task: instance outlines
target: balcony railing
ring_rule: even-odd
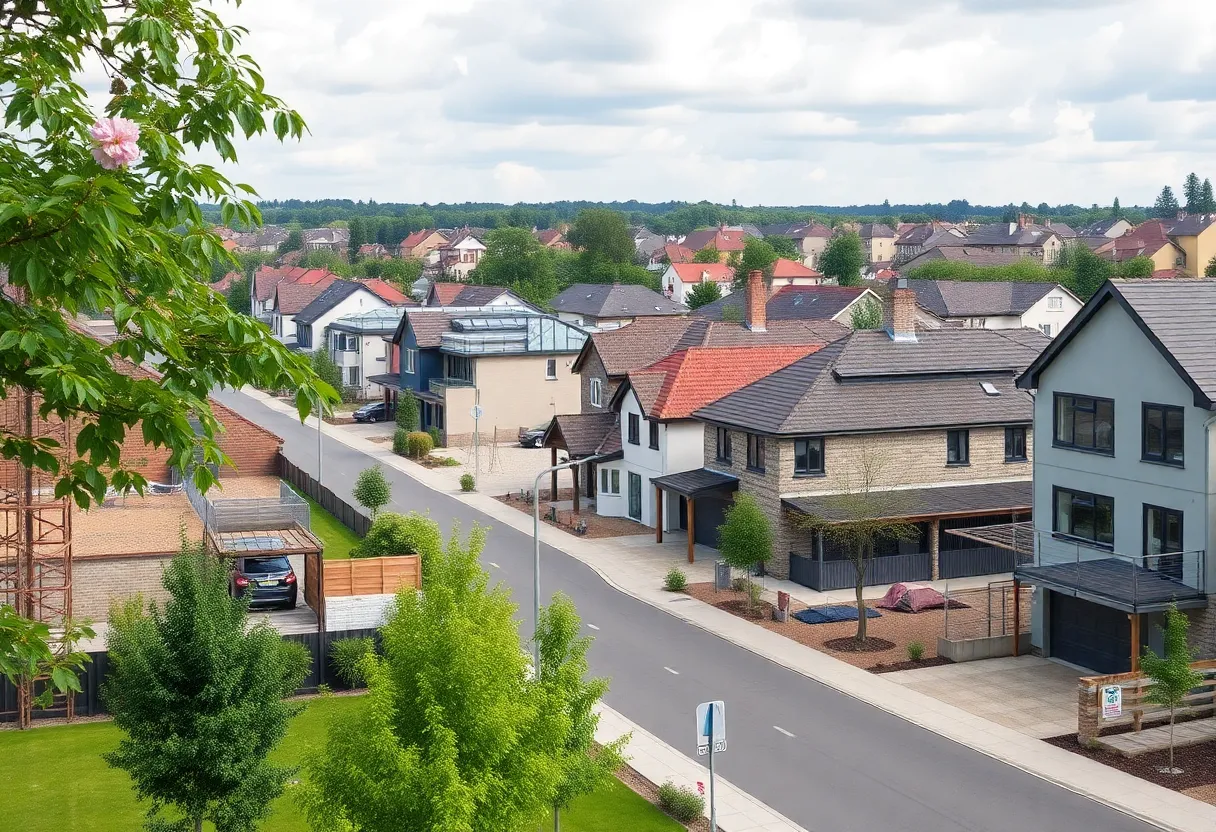
[[[449,388],[471,388],[475,386],[473,381],[459,378],[434,378],[429,380],[428,385],[429,391],[440,396]]]

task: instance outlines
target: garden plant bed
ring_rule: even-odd
[[[625,763],[616,773],[617,778],[634,792],[658,808],[658,785],[645,778],[629,765]],[[685,826],[693,832],[708,832],[710,826],[707,818],[703,817]],[[718,829],[722,829],[720,823]]]
[[[852,640],[856,633],[857,621],[849,621],[809,625],[796,620],[791,615],[809,607],[791,598],[789,619],[782,624],[771,620],[771,603],[762,602],[763,617],[758,619],[743,614],[747,601],[745,593],[729,590],[715,591],[711,582],[689,584],[685,591],[692,597],[736,615],[774,632],[860,668],[880,672],[927,667],[950,662],[936,655],[937,639],[944,634],[945,611],[941,609],[925,610],[915,614],[880,609],[881,617],[868,619],[867,634],[870,639],[881,639],[893,644],[890,648],[875,652],[857,652],[834,649],[828,643],[841,639]],[[918,641],[925,646],[921,662],[908,662],[907,645]],[[962,593],[952,594],[951,599],[968,603]],[[876,600],[867,601],[867,606],[876,609]],[[959,611],[951,608],[950,615],[955,616]]]
[[[574,526],[578,524],[580,520],[585,522],[587,530],[584,536],[590,538],[604,538],[653,534],[653,530],[637,522],[627,518],[605,517],[595,514],[593,509],[585,508],[578,516],[569,510],[559,511],[559,522],[554,522],[548,518],[550,497],[548,489],[542,489],[540,493],[540,506],[542,522],[572,534]],[[531,499],[521,499],[520,492],[516,491],[510,493],[496,496],[496,499],[531,516],[533,508]],[[558,488],[558,501],[573,501],[573,490]]]
[[[865,653],[887,652],[898,647],[895,643],[869,634],[864,642],[860,642],[853,636],[838,638],[824,642],[824,646],[830,650],[836,652]]]
[[[1158,769],[1168,766],[1168,750],[1155,751],[1134,757],[1125,757],[1099,749],[1083,747],[1074,733],[1045,739],[1048,743],[1153,783],[1216,805],[1216,741],[1174,749],[1175,766],[1183,770],[1183,774],[1173,775],[1162,773]]]

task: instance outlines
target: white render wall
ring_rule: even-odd
[[[350,596],[327,598],[325,602],[325,629],[329,632],[349,630],[379,628],[385,624],[395,598],[394,594],[378,594],[376,595]]]
[[[1041,329],[1041,324],[1050,324],[1051,328],[1050,337],[1055,337],[1072,319],[1082,308],[1080,301],[1064,289],[1056,287],[1022,315],[1021,320],[1021,326],[1030,328]],[[1060,298],[1061,309],[1049,309],[1049,298]]]
[[[661,279],[660,291],[664,291],[668,286],[672,287],[671,301],[687,305],[686,297],[701,280],[684,282],[674,267],[669,266]],[[731,294],[732,286],[730,282],[722,282],[718,284],[722,297]]]
[[[388,304],[368,289],[361,287],[318,318],[312,322],[312,344],[308,349],[314,351],[320,348],[329,349],[327,327],[343,316],[358,314],[388,307]]]

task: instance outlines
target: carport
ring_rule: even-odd
[[[694,546],[699,541],[714,548],[718,546],[718,528],[722,523],[727,509],[738,486],[737,477],[702,468],[688,471],[652,478],[651,482],[655,486],[656,506],[656,542],[662,543],[664,519],[664,492],[678,496],[681,502],[680,527],[687,529],[687,558],[690,563],[694,562]]]

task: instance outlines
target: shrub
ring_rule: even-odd
[[[748,598],[750,608],[754,608],[760,603],[762,596],[762,585],[748,579],[745,592],[746,591]]]
[[[365,658],[374,653],[374,641],[371,637],[338,639],[331,644],[331,657],[338,677],[351,688],[362,688],[366,683],[363,665]]]
[[[448,456],[437,459],[437,464],[443,467],[456,467],[462,464],[453,457]]]
[[[739,494],[726,512],[724,522],[719,528],[719,547],[722,558],[734,568],[751,572],[768,560],[772,553],[772,534],[768,518],[754,498],[747,494]]]
[[[658,788],[658,799],[660,808],[679,822],[687,824],[701,817],[704,810],[704,798],[694,790],[686,787],[678,787],[668,780]]]
[[[437,427],[432,426],[426,430],[432,441],[432,447],[444,447],[440,431]]]
[[[399,397],[395,420],[398,427],[406,432],[418,430],[420,426],[418,402],[412,393],[403,391]]]
[[[353,403],[359,401],[361,394],[361,389],[357,387],[347,386],[343,386],[340,391],[340,395],[342,403]]]
[[[373,523],[366,536],[351,551],[351,558],[361,558],[418,554],[425,560],[442,549],[442,535],[438,524],[427,516],[412,512],[407,515],[389,512],[380,514]]]
[[[460,487],[462,492],[471,492],[475,490],[476,484],[475,480],[472,474],[465,473],[460,478]]]
[[[908,659],[913,662],[917,662],[921,661],[924,655],[925,647],[924,643],[919,641],[913,641],[907,645],[907,651]]]
[[[392,447],[393,452],[400,455],[404,455],[408,453],[408,438],[409,434],[406,430],[399,427],[394,431]]]
[[[428,433],[422,432],[411,432],[407,434],[407,452],[409,456],[418,459],[429,454],[434,446],[432,438]]]
[[[736,592],[746,592],[748,584],[748,579],[745,577],[734,577],[731,582],[731,589]]]
[[[379,510],[391,500],[391,487],[380,466],[376,464],[360,472],[355,485],[352,491],[352,495],[361,506],[369,510],[373,521]]]
[[[685,573],[678,568],[674,567],[665,575],[664,586],[667,591],[674,592],[679,592],[684,590],[687,585],[687,577]]]

